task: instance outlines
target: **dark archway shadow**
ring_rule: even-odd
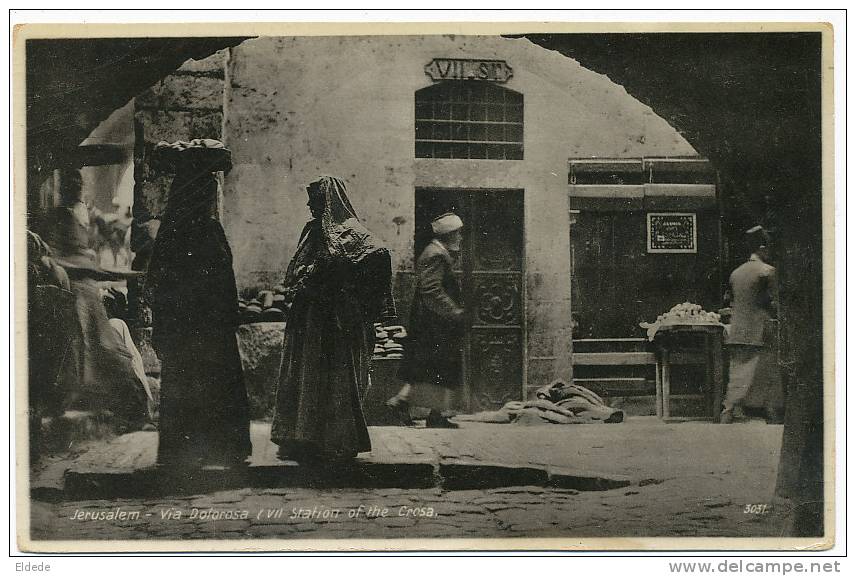
[[[758,223],[772,230],[775,262],[779,272],[783,354],[781,367],[786,383],[787,406],[776,494],[794,501],[793,537],[823,535],[824,459],[822,311],[823,297],[822,193],[822,189],[821,112],[821,32],[787,33],[525,34],[526,39],[576,60],[585,67],[608,76],[676,128],[699,152],[710,159],[720,174],[726,210],[724,234],[738,245],[743,231]],[[725,269],[732,269],[737,262],[726,262]]]

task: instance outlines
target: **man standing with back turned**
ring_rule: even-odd
[[[751,386],[760,384],[758,376],[774,376],[758,374],[765,344],[765,328],[769,319],[777,317],[776,269],[765,261],[769,259],[765,231],[759,226],[746,232],[752,252],[748,260],[733,271],[729,280],[729,286],[724,298],[726,305],[732,306],[732,316],[727,339],[730,357],[730,376],[723,411],[719,420],[723,423],[731,423],[736,416],[740,417]]]
[[[405,424],[412,424],[409,412],[411,395],[415,388],[417,403],[432,408],[426,420],[426,427],[445,428],[458,428],[442,414],[440,404],[447,410],[452,408],[454,393],[459,391],[462,381],[462,346],[466,314],[461,302],[460,288],[452,270],[454,259],[460,251],[462,220],[455,213],[445,213],[430,222],[434,237],[422,252],[417,261],[417,282],[409,326],[410,338],[399,377],[405,384],[399,393],[387,401],[388,406],[397,411]],[[429,399],[441,390],[445,392],[442,402]]]

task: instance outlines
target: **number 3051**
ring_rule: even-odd
[[[766,504],[747,504],[744,508],[744,514],[766,514],[769,510],[768,505]]]

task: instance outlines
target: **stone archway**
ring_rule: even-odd
[[[63,165],[79,165],[87,159],[79,157],[78,145],[110,114],[178,68],[188,59],[202,59],[221,49],[239,44],[246,37],[230,37],[200,38],[110,38],[26,39],[26,133],[28,213],[32,215],[39,208],[33,204],[42,181],[56,168]]]

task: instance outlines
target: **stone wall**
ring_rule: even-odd
[[[324,173],[344,177],[357,214],[392,251],[402,323],[406,323],[412,284],[416,188],[524,190],[526,371],[527,392],[557,377],[569,378],[571,337],[570,254],[567,176],[569,158],[695,155],[693,148],[666,122],[607,78],[525,40],[493,37],[429,36],[423,37],[266,37],[249,40],[234,48],[228,63],[224,140],[233,152],[234,170],[225,178],[222,219],[234,252],[238,287],[272,286],[279,280],[294,252],[300,231],[308,218],[305,184]],[[505,86],[524,95],[524,160],[451,160],[415,158],[414,92],[432,84],[423,67],[436,57],[505,59],[515,72]]]
[[[419,187],[523,189],[525,194],[527,253],[530,269],[545,268],[560,273],[557,265],[569,269],[567,185],[567,158],[695,155],[695,151],[663,120],[607,78],[583,68],[575,62],[525,41],[492,37],[430,36],[422,37],[267,37],[248,40],[233,49],[228,65],[224,139],[233,152],[234,168],[224,181],[223,223],[236,255],[238,285],[264,284],[287,267],[308,214],[304,187],[322,172],[345,178],[354,207],[369,228],[390,246],[397,270],[412,270],[414,231],[414,190]],[[525,159],[520,161],[423,159],[414,157],[414,93],[432,83],[423,68],[434,57],[503,59],[514,68],[514,76],[504,85],[525,97]]]
[[[164,209],[171,177],[156,173],[150,169],[150,158],[153,147],[160,141],[189,140],[199,138],[221,139],[223,135],[225,73],[228,60],[228,50],[223,50],[201,61],[189,60],[179,69],[136,97],[135,102],[135,129],[136,135],[135,158],[135,217],[157,218]]]
[[[273,417],[276,391],[282,359],[282,352],[285,324],[278,322],[267,322],[241,325],[237,332],[238,343],[247,391],[251,418],[257,419]]]

